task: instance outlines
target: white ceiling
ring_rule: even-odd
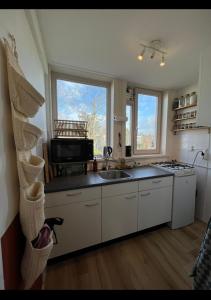
[[[211,43],[211,10],[184,10],[175,9],[169,10],[166,9],[162,10],[124,10],[102,10],[85,9],[77,10],[73,9],[59,10],[37,10],[38,18],[49,64],[60,66],[65,65],[71,68],[77,69],[78,68],[106,74],[111,77],[124,79],[145,86],[163,89],[180,88],[197,82],[198,78],[199,59],[200,51],[209,43]],[[161,39],[165,44],[165,48],[168,54],[166,66],[162,68],[159,65],[160,61],[160,57],[155,57],[152,61],[150,58],[145,61],[141,62],[137,60],[137,54],[141,49],[139,42],[149,42],[155,39]]]

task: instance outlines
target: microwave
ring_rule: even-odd
[[[93,160],[93,140],[91,139],[68,138],[53,138],[55,139],[51,139],[50,147],[51,151],[51,161],[55,163],[74,162],[82,162],[90,160]]]

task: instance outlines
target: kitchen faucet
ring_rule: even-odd
[[[103,150],[104,157],[105,163],[105,168],[108,172],[109,166],[109,158],[112,152],[112,147],[108,146],[105,146]]]

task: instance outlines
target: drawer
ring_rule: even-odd
[[[48,193],[45,196],[45,207],[49,207],[58,206],[69,203],[76,202],[85,201],[94,199],[101,198],[101,187],[93,187],[91,188],[79,189],[63,191],[62,192]]]
[[[160,177],[144,180],[139,181],[139,191],[146,190],[154,189],[163,187],[172,186],[173,184],[173,176],[169,176],[167,177]]]
[[[126,194],[136,192],[138,191],[138,181],[133,181],[135,182],[129,182],[114,184],[103,186],[102,187],[102,197],[110,197],[116,195]]]

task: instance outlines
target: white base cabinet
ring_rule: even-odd
[[[55,226],[58,243],[54,245],[50,258],[56,257],[103,242],[123,236],[164,223],[171,221],[173,176],[149,179],[101,186],[46,194],[45,211],[46,218],[55,217],[60,217],[64,219],[62,226]]]
[[[170,187],[165,187],[153,190],[143,191],[139,193],[139,211],[138,216],[139,214],[138,225],[138,230],[141,230],[149,228],[163,223],[168,222],[171,220],[172,201],[172,188]]]
[[[106,241],[122,236],[132,233],[137,231],[137,219],[138,197],[138,193],[130,193],[132,194],[119,195],[112,197],[103,198],[102,201],[102,242]]]
[[[101,241],[101,188],[99,188],[100,197],[96,199],[89,200],[85,200],[84,193],[86,193],[86,198],[88,199],[99,194],[94,192],[91,187],[86,189],[77,191],[61,192],[51,194],[47,194],[49,198],[45,212],[46,218],[55,217],[60,217],[64,219],[64,223],[60,226],[55,225],[55,231],[57,236],[58,244],[55,244],[51,253],[50,258],[56,257],[62,255],[90,246],[100,243]],[[57,204],[60,200],[64,201],[66,197],[71,202],[60,205],[56,205],[51,207],[50,195],[53,195],[52,199],[57,198]],[[82,198],[84,201],[80,201]]]

